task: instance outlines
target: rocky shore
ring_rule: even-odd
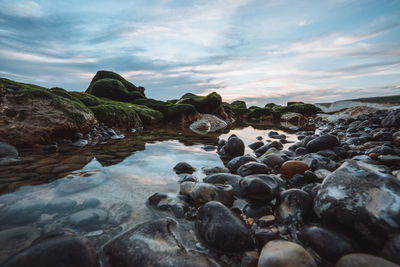
[[[20,146],[37,146],[46,154],[69,146],[80,147],[123,138],[127,131],[149,125],[190,124],[192,128],[202,134],[222,129],[234,120],[253,122],[268,120],[288,121],[293,124],[308,123],[315,125],[316,131],[297,131],[297,141],[293,143],[283,134],[273,131],[256,139],[248,146],[254,153],[245,154],[245,144],[240,136],[232,135],[205,149],[216,150],[224,166],[202,168],[205,178],[194,176],[196,168],[186,162],[177,162],[172,168],[176,172],[180,190],[177,194],[158,192],[148,197],[148,208],[155,211],[159,218],[132,227],[109,238],[100,248],[96,248],[90,238],[67,230],[51,232],[44,236],[35,236],[30,246],[5,260],[2,266],[55,266],[62,262],[64,266],[311,266],[400,266],[400,110],[383,110],[344,119],[330,120],[314,117],[318,111],[314,106],[302,103],[289,103],[285,107],[269,104],[264,107],[247,107],[244,102],[223,103],[220,96],[215,93],[205,96],[187,94],[177,101],[164,102],[145,98],[144,88],[135,86],[116,74],[98,71],[86,93],[74,93],[55,88],[50,90],[3,80],[1,84],[2,114],[0,153],[1,165],[18,166]],[[98,203],[87,202],[85,208],[68,217],[69,223],[87,225],[102,224],[110,221],[108,211],[97,207]],[[15,224],[7,220],[18,207],[8,207],[0,202],[0,221]],[[59,202],[53,207],[40,204],[51,214],[51,209],[77,209],[77,203]],[[115,220],[123,220],[119,212],[123,207],[113,207]],[[14,229],[1,231],[3,240],[13,235]],[[27,216],[40,216],[34,212],[37,207],[26,208]],[[23,133],[32,122],[37,132]],[[55,109],[46,122],[43,114]],[[32,231],[28,229],[18,229],[19,233]],[[28,112],[21,116],[26,105]],[[67,116],[73,107],[74,115]],[[39,128],[47,133],[39,133]]]

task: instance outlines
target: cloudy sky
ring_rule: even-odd
[[[223,0],[203,1],[171,0],[67,1],[51,0],[21,1],[0,0],[0,76],[19,81],[32,83],[50,87],[58,86],[69,90],[84,91],[97,70],[102,69],[116,71],[135,84],[146,87],[146,96],[164,100],[178,98],[186,92],[205,93],[218,91],[226,101],[241,99],[251,104],[263,105],[268,102],[285,103],[289,100],[301,100],[309,102],[323,102],[360,97],[400,94],[400,0],[326,0],[294,1],[284,0]]]

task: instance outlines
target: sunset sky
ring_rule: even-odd
[[[282,0],[228,0],[200,1],[174,0],[112,1],[56,1],[10,1],[0,0],[0,77],[51,87],[58,86],[69,90],[84,91],[97,70],[111,70],[121,74],[136,85],[144,86],[148,97],[164,100],[178,98],[187,92],[204,94],[214,91],[220,93],[225,101],[244,100],[250,104],[263,105],[268,102],[283,103],[295,100],[310,102],[329,102],[342,99],[400,94],[400,0],[359,1],[343,0],[290,1]]]

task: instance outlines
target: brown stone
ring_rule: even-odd
[[[309,168],[307,164],[301,161],[291,160],[292,161],[287,161],[281,166],[280,173],[284,176],[290,178],[294,176],[296,174],[305,174],[303,173],[309,169]]]

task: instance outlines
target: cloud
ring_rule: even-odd
[[[33,1],[23,1],[21,2],[14,3],[10,5],[9,5],[8,9],[14,14],[21,17],[40,17],[44,15],[43,11],[41,7],[37,2]]]
[[[305,19],[301,20],[296,24],[301,27],[306,26],[311,24],[313,22],[310,20]]]

